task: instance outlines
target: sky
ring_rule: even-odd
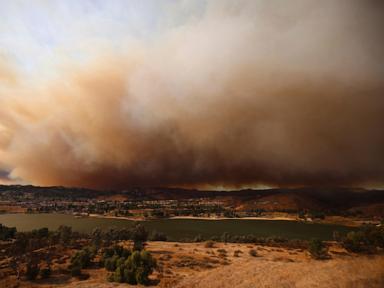
[[[248,0],[209,0],[108,1],[0,0],[0,183],[77,186],[96,188],[125,188],[135,186],[172,186],[202,188],[283,187],[320,185],[339,186],[384,187],[384,62],[383,51],[384,3],[380,1],[334,0],[316,1]]]

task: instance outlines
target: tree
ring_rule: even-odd
[[[342,239],[342,243],[345,249],[352,252],[367,252],[372,253],[376,252],[378,247],[382,249],[384,246],[384,227],[378,227],[371,225],[367,225],[362,227],[357,231],[353,231],[348,233],[345,238]]]
[[[81,250],[76,252],[72,257],[71,259],[71,263],[77,263],[79,264],[81,268],[85,268],[89,267],[95,255],[95,253],[90,247],[86,247]]]
[[[323,259],[327,257],[327,248],[325,244],[321,240],[317,239],[312,239],[309,244],[309,248],[308,249],[312,257],[316,259]]]
[[[122,267],[117,267],[114,273],[114,282],[116,282],[120,283],[124,282],[123,272],[121,268]]]
[[[92,240],[92,244],[98,249],[99,249],[102,242],[102,232],[100,228],[95,228],[92,232],[91,236]]]
[[[105,260],[105,265],[108,270],[111,270],[111,268],[115,267],[114,273],[108,276],[108,281],[123,283],[128,283],[132,285],[141,284],[148,284],[149,280],[148,276],[152,273],[156,266],[156,262],[149,252],[144,250],[139,251],[137,250],[132,253],[128,250],[121,247],[121,249],[115,249],[115,253],[111,256]],[[109,251],[105,251],[104,255],[111,255]]]
[[[104,265],[106,269],[106,270],[110,271],[114,271],[116,268],[117,261],[118,257],[117,255],[113,255],[115,256],[106,259],[104,263]]]
[[[62,225],[58,228],[58,230],[57,231],[59,235],[59,238],[62,243],[62,244],[66,245],[70,243],[71,238],[72,234],[72,228],[68,226]]]
[[[136,223],[132,229],[132,240],[134,241],[134,245],[133,249],[136,250],[142,250],[148,237],[148,233],[144,226],[138,223]]]

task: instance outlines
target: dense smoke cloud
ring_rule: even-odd
[[[0,168],[10,172],[12,178],[43,185],[61,185],[103,188],[122,188],[139,185],[204,187],[208,185],[235,187],[263,184],[275,186],[312,185],[380,185],[384,183],[384,82],[383,33],[384,5],[379,1],[211,1],[201,17],[190,19],[182,25],[167,29],[149,42],[139,42],[123,53],[100,53],[84,66],[67,60],[58,68],[59,77],[23,84],[4,61],[0,61]]]

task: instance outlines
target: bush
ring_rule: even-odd
[[[249,255],[253,257],[257,257],[258,255],[256,250],[255,249],[251,249],[250,251],[249,249]]]
[[[123,276],[122,269],[119,267],[117,267],[113,275],[114,275],[113,278],[114,282],[116,282],[120,283],[124,282],[124,278]]]
[[[146,284],[150,281],[148,277],[153,271],[156,266],[156,262],[149,252],[144,250],[140,251],[135,251],[131,254],[130,252],[118,251],[125,256],[120,257],[116,254],[109,258],[105,259],[105,265],[108,270],[112,268],[114,264],[115,266],[114,273],[110,274],[107,279],[113,282],[126,283],[134,285],[139,284]]]
[[[148,237],[148,233],[144,226],[140,225],[142,224],[136,223],[138,224],[135,224],[131,231],[132,237],[133,243],[134,241],[134,245],[133,249],[136,250],[141,250],[143,249]]]
[[[81,270],[81,269],[89,267],[91,265],[92,261],[95,256],[96,252],[93,248],[89,247],[86,247],[81,250],[77,251],[71,258],[71,263],[69,266],[70,271],[72,276],[78,276],[82,275]]]
[[[105,267],[107,271],[115,271],[117,266],[116,263],[117,265],[117,259],[119,259],[117,255],[112,256],[114,257],[107,258],[104,262],[104,267]]]
[[[206,247],[204,248],[214,248],[215,244],[215,242],[211,240],[207,240],[209,241],[206,241],[204,246]]]
[[[71,263],[75,263],[74,262],[78,263],[79,266],[80,264],[80,268],[85,268],[89,267],[96,253],[92,248],[88,247],[86,247],[81,250],[76,252],[72,257],[71,259]]]
[[[235,250],[234,253],[234,255],[232,256],[236,257],[240,257],[240,253],[244,253],[240,250]]]
[[[353,252],[364,252],[373,253],[377,252],[377,248],[384,248],[384,228],[371,225],[361,227],[358,231],[349,232],[342,240],[342,244],[346,250]]]
[[[321,240],[317,239],[312,239],[309,244],[309,245],[308,249],[311,255],[314,259],[325,259],[327,256],[327,248],[325,244]]]
[[[364,236],[362,232],[356,232],[352,231],[354,232],[349,232],[346,236],[342,241],[343,247],[347,250],[351,252],[361,252],[364,250],[364,246],[363,239],[364,241]]]
[[[125,259],[131,255],[131,250],[127,249],[117,245],[112,248],[108,248],[104,250],[101,262],[108,271],[115,271],[117,267],[119,267],[125,260]]]

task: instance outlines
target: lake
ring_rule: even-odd
[[[160,220],[152,220],[140,222],[150,231],[154,230],[165,233],[170,240],[176,241],[188,238],[193,238],[199,234],[206,238],[214,236],[220,236],[225,232],[235,235],[247,235],[252,234],[258,237],[270,237],[275,236],[293,239],[307,239],[316,238],[324,240],[332,240],[333,232],[338,230],[340,234],[344,234],[355,229],[355,228],[338,225],[311,223],[306,223],[294,221],[276,220],[248,220],[236,219],[214,220],[178,219],[164,219]],[[89,232],[98,227],[102,229],[117,228],[130,228],[134,223],[134,221],[121,219],[95,218],[91,217],[77,218],[71,215],[61,214],[0,214],[0,223],[10,227],[16,227],[18,231],[28,231],[39,228],[46,227],[51,230],[55,230],[61,225],[71,226],[74,231],[85,232]]]

